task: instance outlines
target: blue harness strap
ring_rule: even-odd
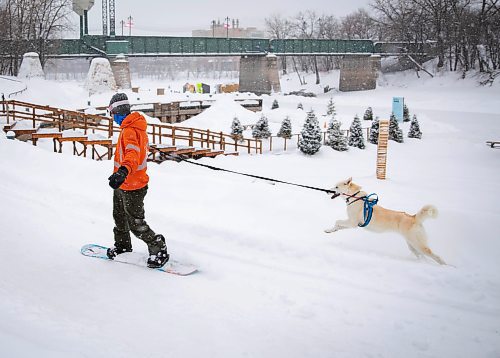
[[[359,227],[366,227],[370,222],[372,217],[373,211],[373,206],[377,205],[378,199],[378,198],[377,194],[373,193],[361,199],[364,201],[363,211],[364,219],[364,223],[362,224],[358,224]],[[375,196],[376,197],[370,200],[369,200],[371,196]]]

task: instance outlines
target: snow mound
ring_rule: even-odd
[[[38,77],[44,78],[45,75],[43,70],[41,64],[38,53],[32,52],[24,54],[21,66],[18,73],[18,78],[40,78]]]
[[[182,126],[204,129],[210,129],[216,131],[222,131],[228,133],[231,131],[231,125],[234,118],[237,117],[243,125],[256,123],[259,117],[256,113],[246,109],[236,102],[234,101],[233,97],[228,95],[229,96],[219,96],[215,102],[211,106],[201,113],[181,123]]]
[[[85,87],[88,91],[90,95],[101,93],[109,91],[113,91],[117,89],[116,82],[114,76],[109,60],[102,58],[96,58],[92,60],[85,84]]]

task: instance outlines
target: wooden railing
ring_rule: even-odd
[[[20,120],[32,121],[32,129],[38,128],[43,122],[47,126],[56,128],[60,131],[68,129],[78,129],[83,130],[85,135],[89,133],[104,132],[109,139],[113,134],[119,132],[119,128],[114,126],[111,118],[99,115],[87,114],[80,112],[18,101],[10,100],[0,102],[0,118],[5,118],[8,125]],[[174,145],[184,144],[190,146],[199,145],[203,148],[208,148],[224,150],[245,151],[252,153],[262,154],[262,140],[245,138],[238,140],[226,133],[200,129],[174,126],[166,124],[154,124],[148,123],[147,131],[153,144],[170,143]]]

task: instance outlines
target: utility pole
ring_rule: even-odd
[[[123,20],[120,21],[121,27],[121,36],[125,35],[124,34],[124,29],[125,21]]]
[[[215,33],[216,21],[214,20],[212,20],[212,31],[213,33],[212,37],[215,37]]]
[[[115,0],[109,0],[109,22],[110,32],[110,36],[113,37],[115,36]],[[103,0],[101,1],[105,1],[107,0]]]
[[[128,18],[129,35],[130,36],[131,36],[131,32],[132,24],[133,17],[130,15]]]
[[[229,17],[227,17],[225,18],[226,22],[226,39],[228,39],[229,25],[229,19],[230,21]]]

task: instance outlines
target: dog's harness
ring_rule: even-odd
[[[359,227],[366,227],[370,222],[372,217],[373,211],[373,206],[375,206],[378,202],[378,198],[377,194],[373,193],[367,196],[357,197],[356,196],[359,192],[358,190],[358,192],[352,195],[347,195],[348,197],[346,200],[347,205],[350,205],[357,201],[362,200],[364,201],[363,208],[364,223],[362,224],[358,224]],[[350,202],[349,200],[354,197],[356,197],[356,199]],[[370,200],[371,196],[375,196],[376,197]]]

